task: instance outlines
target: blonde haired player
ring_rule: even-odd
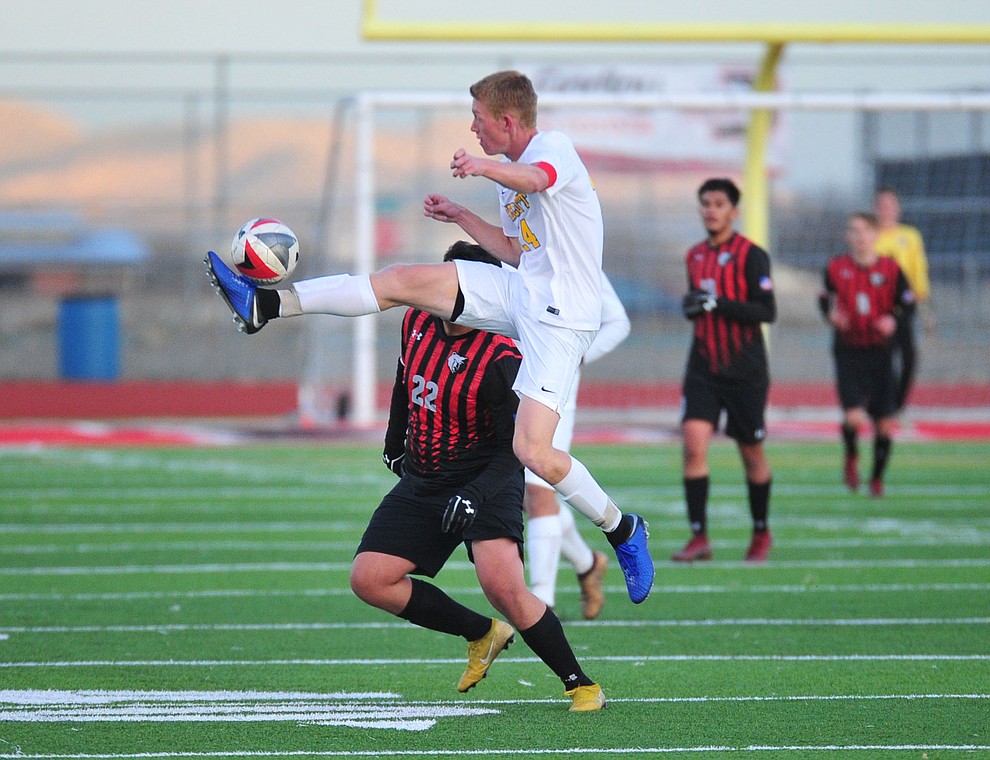
[[[607,556],[602,552],[592,550],[579,532],[570,508],[561,504],[553,487],[527,469],[525,473],[525,504],[527,519],[525,546],[531,591],[551,608],[555,607],[557,578],[561,555],[569,562],[577,575],[581,596],[581,614],[587,620],[598,618],[605,603],[603,581],[608,565]],[[588,364],[609,353],[627,337],[631,328],[628,316],[610,281],[602,274],[602,321],[600,330],[581,363]],[[573,436],[579,383],[575,382],[570,396],[560,411],[560,421],[554,435],[554,447],[569,452]]]
[[[520,397],[512,448],[522,463],[552,485],[562,498],[601,529],[616,553],[631,601],[639,605],[648,598],[656,572],[648,549],[648,524],[639,514],[623,513],[581,461],[552,445],[559,414],[576,380],[579,365],[601,324],[601,286],[604,227],[600,203],[590,177],[571,140],[560,132],[540,132],[536,126],[536,94],[529,79],[516,71],[503,71],[487,76],[469,88],[473,98],[471,128],[486,156],[501,155],[502,159],[476,157],[459,148],[449,164],[454,178],[483,177],[493,182],[499,199],[501,225],[492,224],[442,195],[430,194],[424,200],[424,215],[435,220],[456,224],[480,245],[511,267],[497,268],[474,261],[394,265],[369,275],[355,276],[344,274],[299,281],[288,289],[266,290],[232,271],[212,251],[205,260],[215,286],[244,331],[254,333],[272,318],[321,313],[356,317],[399,306],[412,306],[451,322],[514,338],[524,357],[513,389]]]

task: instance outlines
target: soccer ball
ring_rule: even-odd
[[[299,251],[298,239],[289,227],[278,220],[269,218],[257,218],[249,221],[240,228],[234,237],[231,246],[231,257],[234,265],[239,273],[260,284],[269,285],[276,284],[291,275],[298,261]]]

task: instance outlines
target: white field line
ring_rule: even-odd
[[[359,533],[366,527],[367,519],[248,521],[232,518],[228,521],[150,522],[64,522],[65,515],[73,513],[71,509],[60,510],[61,521],[45,523],[25,523],[9,522],[0,524],[0,535],[136,535],[187,534],[200,535],[206,531],[227,535],[234,533],[298,532],[308,536],[314,531],[334,532],[347,531]],[[909,537],[920,539],[943,536],[948,538],[987,536],[990,532],[990,517],[933,518],[929,511],[914,517],[865,517],[860,513],[854,516],[775,516],[772,523],[774,527],[796,528],[836,536],[830,540],[843,541],[836,533],[847,533],[860,538]],[[125,507],[107,510],[109,514],[119,518],[129,512]],[[724,518],[734,520],[739,516],[737,509],[725,513]],[[649,517],[656,516],[656,510],[641,510]],[[679,518],[683,517],[683,507],[678,507],[675,514]],[[159,504],[154,513],[160,513],[163,507]],[[324,513],[327,509],[321,506],[316,512]],[[239,510],[236,517],[244,516],[244,510]],[[211,515],[216,516],[219,511],[211,509]]]
[[[148,573],[157,574],[229,573],[240,572],[313,572],[346,571],[350,569],[350,562],[276,562],[272,563],[220,563],[177,565],[70,566],[0,567],[0,576],[65,576],[122,575]],[[937,559],[912,559],[812,560],[774,561],[765,565],[753,566],[741,561],[707,561],[706,566],[711,568],[728,567],[746,567],[752,571],[794,568],[826,569],[831,568],[978,568],[990,566],[990,557],[984,558]],[[446,569],[469,570],[474,567],[467,561],[447,562]],[[654,562],[659,566],[676,568],[684,566],[671,562]]]
[[[272,483],[269,474],[245,467],[222,471],[201,471],[209,475],[215,472],[238,479],[251,485],[178,485],[174,487],[120,486],[108,490],[98,485],[82,485],[70,487],[27,485],[12,485],[4,490],[10,498],[30,501],[67,499],[83,501],[153,500],[185,498],[196,501],[208,496],[220,498],[248,498],[255,500],[263,496],[290,497],[297,494],[303,498],[320,500],[322,487],[329,486],[341,487],[388,486],[390,481],[384,472],[353,475],[335,473],[328,475],[314,474],[312,470],[299,469],[295,475],[283,473],[285,483]],[[921,499],[984,496],[990,493],[990,482],[967,484],[897,482],[887,484],[887,492],[903,497],[915,497]],[[800,483],[774,484],[773,493],[779,495],[815,497],[849,495],[849,489],[843,484],[837,467],[835,483]],[[682,486],[640,485],[636,486],[618,486],[612,490],[618,494],[644,501],[665,501],[675,504],[684,498]],[[746,501],[745,489],[737,486],[713,485],[709,494],[712,500],[728,503],[728,499]],[[187,469],[167,466],[148,465],[160,470],[174,471]]]
[[[141,722],[289,722],[328,726],[421,731],[430,728],[441,718],[499,714],[499,710],[451,703],[405,703],[398,694],[349,693],[227,692],[120,691],[0,690],[0,722],[44,723]]]
[[[330,541],[251,541],[217,540],[216,541],[130,542],[100,544],[94,543],[50,544],[28,544],[13,546],[0,546],[0,554],[20,556],[69,554],[78,555],[148,552],[262,551],[278,553],[352,551],[356,542]],[[884,537],[787,540],[787,547],[816,550],[872,547],[967,546],[985,546],[990,544],[990,531],[956,530],[942,526],[936,533],[907,537]],[[744,543],[715,540],[711,543],[715,549],[733,550]],[[653,546],[681,546],[679,541],[656,541]]]
[[[449,702],[406,701],[394,695],[369,701],[373,695],[317,694],[284,695],[279,693],[239,692],[173,692],[8,690],[0,693],[0,721],[26,723],[213,722],[293,722],[313,725],[420,731],[430,728],[441,718],[500,714],[493,706],[559,702],[563,700],[488,700],[485,707]],[[758,697],[621,699],[616,701],[647,703],[781,701],[918,700],[983,699],[990,695],[956,695],[911,694],[899,695]]]
[[[188,758],[299,758],[311,757],[332,758],[370,757],[374,758],[395,757],[473,757],[500,756],[521,757],[609,755],[628,755],[632,756],[713,753],[797,753],[802,756],[810,752],[828,753],[927,752],[976,752],[990,750],[990,745],[964,744],[901,744],[895,745],[838,744],[834,745],[714,745],[683,747],[633,747],[625,748],[575,747],[554,749],[534,748],[503,749],[489,748],[478,750],[451,749],[413,750],[299,750],[267,751],[239,750],[208,752],[151,752],[120,754],[28,754],[18,751],[13,754],[0,754],[0,760],[177,760]]]
[[[289,525],[313,522],[313,517],[327,514],[327,502],[315,495],[304,503],[291,503],[283,492],[266,494],[254,489],[227,508],[210,493],[177,501],[174,495],[151,498],[145,503],[122,501],[111,489],[93,497],[93,503],[84,503],[77,493],[70,502],[53,507],[50,499],[42,495],[28,500],[28,504],[18,505],[4,489],[8,516],[26,515],[40,517],[56,514],[63,520],[50,525],[67,533],[92,530],[94,523],[64,524],[65,517],[115,518],[160,515],[166,507],[173,514],[182,514],[190,517],[204,515],[214,518],[213,525],[225,525],[214,520],[219,515],[230,515],[229,523],[239,524],[246,513],[266,511],[260,506],[276,500],[285,505],[281,514],[298,516],[299,521],[287,521]],[[985,529],[990,525],[990,519],[971,516],[979,506],[972,497],[955,503],[949,497],[933,495],[925,498],[923,506],[927,507],[932,499],[938,499],[938,519],[933,519],[931,512],[919,509],[918,514],[904,513],[903,506],[896,517],[872,518],[865,516],[860,507],[852,508],[840,502],[829,504],[826,518],[821,515],[775,514],[772,521],[775,526],[806,528],[835,533],[839,529],[860,532],[877,522],[900,523],[907,525],[930,525],[936,528],[958,525],[965,529],[973,527]],[[684,519],[683,499],[664,501],[653,495],[633,499],[618,493],[616,498],[629,505],[634,506],[648,518],[659,517]],[[736,520],[746,510],[744,498],[737,502],[710,501],[708,515],[717,520]],[[0,532],[36,530],[40,532],[50,528],[47,524],[10,524],[0,526]],[[335,525],[364,527],[364,521],[346,522],[315,522],[326,529]],[[378,496],[360,496],[354,502],[371,507],[378,503]],[[127,524],[111,521],[110,526],[120,526],[134,531],[141,529],[141,523]],[[990,488],[986,493],[974,494],[990,502]],[[145,533],[158,528],[161,523],[150,523]],[[177,526],[195,526],[190,521]],[[962,514],[952,515],[953,510],[957,510]]]
[[[208,573],[263,572],[316,572],[349,571],[351,562],[274,562],[272,563],[220,563],[185,565],[136,565],[89,567],[46,567],[0,568],[0,575],[19,576],[61,576],[124,575],[148,573],[157,574],[191,574]],[[464,562],[465,568],[471,565]]]
[[[89,449],[68,450],[64,449],[39,449],[29,452],[41,454],[37,458],[73,466],[98,467],[108,469],[139,471],[151,468],[159,471],[186,475],[191,473],[209,476],[220,476],[258,485],[262,489],[278,487],[272,485],[270,473],[262,472],[254,465],[232,459],[222,460],[158,457],[111,450]],[[288,488],[296,488],[300,485],[364,485],[387,482],[387,475],[370,470],[366,473],[333,473],[319,472],[318,468],[301,465],[290,469],[280,471],[280,477],[285,479]],[[25,491],[46,491],[57,494],[67,490],[56,487],[39,488],[35,486],[19,487]],[[13,450],[3,449],[0,453],[0,466],[19,468],[19,464],[3,462]],[[116,491],[146,491],[159,490],[139,487],[125,488],[116,489]],[[92,486],[91,489],[98,491],[100,486]]]
[[[232,520],[228,522],[133,523],[74,523],[22,524],[16,523],[0,524],[0,535],[26,535],[35,534],[52,535],[97,534],[101,535],[128,534],[144,534],[157,535],[169,533],[184,533],[200,534],[206,532],[214,532],[223,534],[261,532],[265,533],[274,532],[281,533],[293,531],[309,534],[313,531],[362,531],[368,521],[267,521],[245,522]]]
[[[772,626],[777,627],[870,627],[895,626],[990,625],[990,617],[964,617],[960,618],[822,618],[813,619],[793,618],[734,618],[679,620],[609,620],[575,621],[568,623],[569,627],[651,628]],[[409,628],[406,622],[314,622],[310,623],[258,623],[123,625],[37,626],[0,626],[0,633],[13,634],[141,633],[202,632],[313,631],[338,630],[384,630]]]
[[[286,553],[295,552],[324,552],[339,551],[350,552],[354,550],[356,541],[251,541],[217,540],[216,541],[128,542],[102,544],[92,543],[50,544],[31,544],[0,547],[0,554],[19,555],[57,555],[61,554],[82,555],[139,552],[210,552],[256,551]],[[990,543],[990,532],[981,540],[974,539],[965,543]],[[953,542],[938,540],[933,542],[942,545]]]
[[[9,705],[42,707],[74,705],[93,707],[136,702],[158,702],[172,705],[209,703],[234,706],[252,703],[288,702],[309,702],[341,700],[370,702],[392,700],[404,705],[463,705],[462,701],[446,700],[405,700],[400,694],[389,692],[328,692],[193,691],[103,690],[0,690],[0,705]],[[785,702],[853,701],[990,700],[990,693],[940,693],[923,692],[898,694],[780,695],[754,695],[675,697],[636,697],[610,698],[609,702],[642,704],[665,703],[673,704],[688,703]],[[564,701],[559,698],[481,698],[471,700],[471,704],[497,705],[542,704],[555,704]]]
[[[463,657],[451,658],[370,658],[235,660],[105,660],[0,662],[0,669],[11,669],[121,667],[159,667],[163,668],[182,667],[230,667],[313,666],[332,667],[355,666],[407,666],[463,664]],[[665,655],[581,656],[582,661],[616,663],[723,662],[818,663],[883,662],[990,662],[990,654],[953,655],[939,654],[906,654],[902,655]],[[532,664],[541,662],[535,657],[499,657],[499,663]]]
[[[350,597],[353,593],[349,588],[315,588],[298,590],[264,589],[231,589],[155,592],[143,591],[125,592],[82,593],[0,593],[0,602],[41,601],[63,602],[68,601],[118,601],[172,599],[255,598],[291,598]],[[653,594],[747,594],[882,593],[896,593],[990,591],[990,583],[924,583],[920,584],[844,584],[735,586],[731,585],[666,585],[653,587]],[[472,594],[479,595],[484,593],[478,585],[467,587],[448,587],[447,591],[458,596]],[[608,593],[625,593],[625,586],[606,586]],[[577,594],[579,589],[559,588],[558,594]]]

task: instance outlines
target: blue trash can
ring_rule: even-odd
[[[60,303],[58,317],[58,332],[60,377],[69,380],[116,380],[119,376],[119,313],[117,299],[111,296],[78,296],[64,299]]]

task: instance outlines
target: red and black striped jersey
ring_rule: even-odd
[[[823,313],[834,307],[844,313],[849,319],[849,329],[835,332],[836,344],[860,348],[883,346],[890,342],[890,338],[877,330],[876,323],[881,316],[890,315],[900,319],[905,310],[913,308],[914,296],[901,269],[892,257],[879,256],[870,266],[862,266],[856,263],[850,253],[832,257],[825,269],[825,290],[820,300]]]
[[[776,308],[769,257],[764,250],[740,234],[735,233],[724,244],[714,247],[706,240],[691,248],[686,255],[688,289],[703,291],[716,297],[716,307],[694,319],[694,336],[688,363],[688,371],[703,371],[726,378],[761,378],[767,375],[767,359],[761,323],[775,321]]]
[[[471,482],[496,459],[510,460],[514,468],[521,467],[511,450],[518,397],[511,388],[521,361],[521,355],[512,340],[506,337],[478,330],[453,337],[446,333],[442,320],[423,311],[408,309],[402,324],[402,352],[399,360],[386,441],[386,452],[404,438],[406,472],[440,486],[458,486]]]

